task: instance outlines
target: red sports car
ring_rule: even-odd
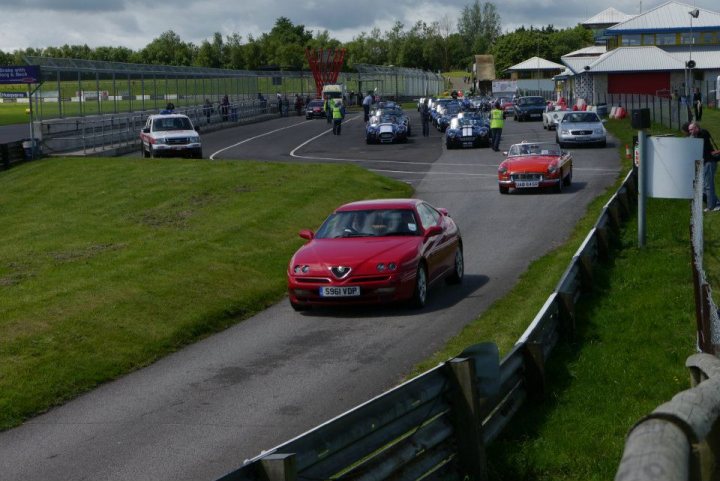
[[[508,151],[506,159],[499,165],[498,172],[499,190],[501,194],[507,194],[510,188],[518,189],[552,187],[558,192],[562,191],[563,187],[571,185],[572,177],[573,160],[571,154],[562,150],[558,144],[550,142],[542,143],[534,143],[525,142],[512,145]]]
[[[344,305],[409,301],[413,307],[422,308],[426,303],[428,287],[442,279],[450,283],[460,283],[464,273],[463,245],[459,229],[445,209],[437,209],[419,199],[388,199],[354,202],[341,206],[329,216],[315,233],[310,230],[300,230],[299,236],[309,241],[295,253],[288,265],[288,290],[290,303],[295,310],[303,310],[315,306]]]

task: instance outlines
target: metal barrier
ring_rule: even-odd
[[[592,288],[593,267],[598,261],[609,257],[623,220],[629,218],[637,192],[636,173],[631,170],[618,190],[607,203],[554,290],[512,350],[498,363],[498,347],[490,342],[470,347],[457,357],[298,437],[245,462],[242,467],[222,477],[219,481],[293,481],[303,479],[383,480],[387,479],[460,480],[487,480],[485,446],[494,441],[527,400],[540,401],[545,393],[545,364],[560,339],[574,336],[575,322],[575,306],[582,293]]]

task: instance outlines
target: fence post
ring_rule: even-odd
[[[261,458],[260,463],[268,481],[296,481],[297,474],[295,454],[272,454]]]
[[[543,348],[541,343],[535,342],[527,342],[523,345],[524,369],[524,382],[527,388],[528,397],[534,401],[540,402],[545,399],[546,386],[545,366]]]
[[[480,404],[475,368],[475,364],[472,358],[454,358],[447,363],[451,386],[450,403],[452,407],[452,415],[454,427],[456,433],[460,468],[465,476],[472,481],[483,481],[488,479],[486,455],[482,434],[482,420],[479,414]]]

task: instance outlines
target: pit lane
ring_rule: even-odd
[[[427,307],[419,312],[391,307],[293,312],[286,300],[235,326],[83,396],[0,435],[0,479],[110,479],[117,480],[214,479],[238,467],[242,461],[291,438],[395,386],[416,363],[428,357],[511,288],[530,262],[564,241],[589,202],[616,179],[620,164],[612,141],[606,149],[572,149],[575,159],[573,185],[560,194],[530,191],[512,195],[499,195],[495,171],[503,155],[486,148],[445,151],[440,133],[432,129],[430,138],[422,138],[418,114],[411,111],[413,135],[406,145],[365,145],[362,118],[350,114],[340,136],[333,136],[324,120],[309,121],[294,116],[202,135],[205,155],[218,159],[249,159],[290,162],[353,163],[413,185],[417,196],[449,211],[461,228],[465,245],[466,277],[462,286],[443,286],[430,290]],[[521,140],[552,140],[555,134],[544,131],[540,122],[517,123],[507,119],[500,148]]]

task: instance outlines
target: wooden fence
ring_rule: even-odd
[[[499,361],[497,345],[490,343],[479,344],[468,348],[460,355],[300,436],[247,461],[238,469],[222,477],[219,481],[280,481],[341,479],[357,481],[414,479],[433,480],[487,480],[485,447],[495,439],[527,400],[540,401],[545,394],[545,364],[559,340],[573,336],[575,323],[575,305],[582,292],[591,290],[594,264],[609,256],[623,220],[632,213],[632,200],[637,194],[636,175],[633,171],[628,174],[620,188],[604,207],[596,223],[576,253],[555,289],[512,350]]]

